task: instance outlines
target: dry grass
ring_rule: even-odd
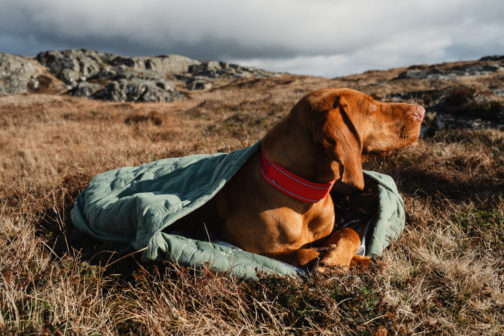
[[[332,86],[349,86],[379,95],[405,90],[406,84],[400,81],[388,82],[381,86],[370,85],[384,76],[395,77],[390,73],[375,72],[356,78],[329,80],[320,78],[285,76],[261,80],[240,80],[210,91],[193,93],[191,99],[170,103],[107,103],[69,97],[40,95],[0,98],[0,330],[6,334],[164,334],[200,335],[311,334],[374,335],[397,334],[504,335],[504,132],[496,130],[463,130],[443,131],[387,158],[376,158],[366,163],[366,167],[392,174],[406,202],[407,220],[405,233],[385,253],[368,274],[312,275],[304,282],[279,278],[267,278],[257,283],[237,280],[226,275],[184,268],[164,262],[146,265],[139,264],[135,255],[118,260],[111,247],[74,232],[68,217],[74,198],[95,174],[108,169],[197,152],[228,151],[252,144],[304,94],[317,88]],[[424,83],[416,83],[416,88],[430,88]]]

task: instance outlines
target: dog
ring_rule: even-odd
[[[423,107],[409,104],[380,102],[361,92],[350,89],[329,88],[315,91],[303,97],[280,122],[267,132],[261,142],[261,150],[252,156],[210,202],[175,224],[176,230],[193,230],[194,226],[203,223],[223,240],[248,251],[277,259],[296,266],[305,267],[318,262],[318,271],[325,271],[328,267],[337,266],[347,269],[352,265],[368,266],[370,258],[355,255],[362,241],[355,230],[348,228],[334,230],[335,216],[333,201],[329,192],[333,188],[338,193],[344,195],[365,189],[362,165],[367,156],[376,154],[383,155],[411,144],[418,138],[425,111]]]

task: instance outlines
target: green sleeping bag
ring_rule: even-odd
[[[232,273],[238,277],[257,279],[260,274],[275,274],[293,276],[303,275],[304,270],[267,257],[247,252],[226,243],[202,241],[162,231],[175,222],[208,202],[231,178],[239,169],[260,147],[259,142],[252,146],[226,154],[194,155],[177,158],[168,158],[148,163],[135,167],[124,167],[98,174],[77,198],[71,214],[72,220],[76,227],[100,240],[121,243],[136,250],[145,249],[142,253],[142,261],[153,261],[159,258],[169,259],[185,266],[208,266],[213,270]],[[397,239],[403,230],[405,219],[402,200],[391,177],[371,171],[365,171],[366,180],[377,184],[375,199],[378,203],[373,221],[366,235],[366,255],[380,255],[393,239]]]

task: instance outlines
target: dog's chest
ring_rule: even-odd
[[[307,231],[307,235],[310,242],[323,238],[324,238],[330,234],[334,228],[335,216],[332,200],[329,195],[328,199],[322,203],[317,205],[311,212],[307,213],[305,217],[305,221],[304,225]]]

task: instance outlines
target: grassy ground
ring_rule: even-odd
[[[444,130],[386,158],[376,158],[366,162],[366,168],[388,173],[394,177],[405,200],[407,219],[405,232],[366,273],[312,275],[304,282],[273,277],[257,282],[240,281],[225,275],[185,268],[167,263],[140,264],[135,254],[119,260],[112,251],[113,247],[79,235],[72,228],[69,214],[75,197],[98,172],[126,165],[135,165],[164,157],[232,150],[253,144],[304,94],[318,88],[333,86],[350,86],[380,97],[399,91],[429,89],[428,83],[395,81],[376,86],[381,77],[394,77],[393,73],[374,73],[334,80],[310,77],[282,76],[270,79],[237,81],[211,91],[192,93],[189,99],[171,103],[109,103],[61,96],[33,95],[0,98],[0,331],[5,334],[161,334],[208,335],[295,334],[389,335],[432,334],[461,335],[503,335],[504,328],[504,132],[494,129],[470,130]]]

